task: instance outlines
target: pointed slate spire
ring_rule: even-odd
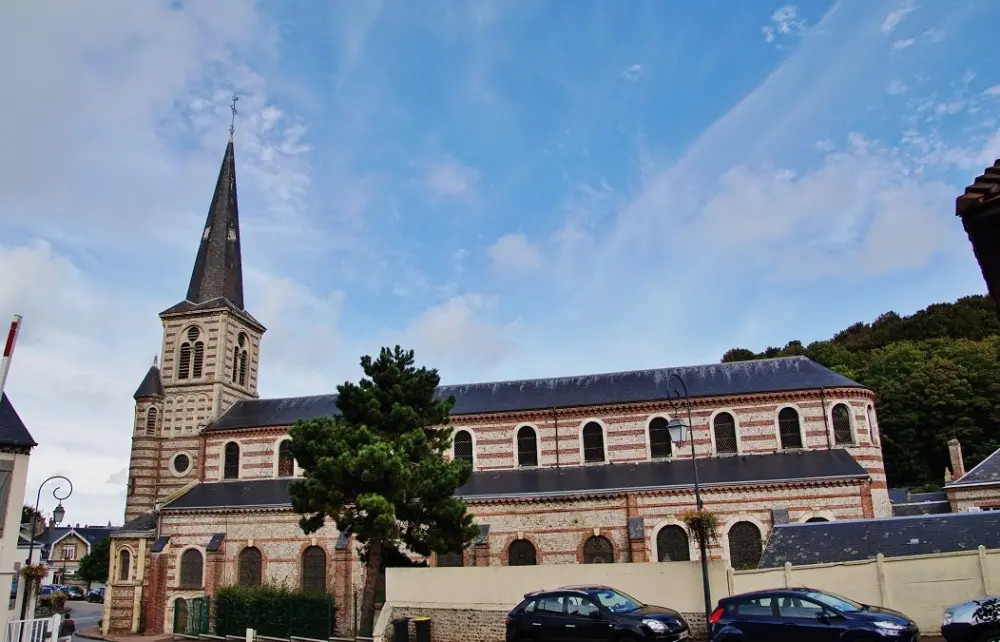
[[[134,399],[138,399],[146,397],[162,398],[164,394],[160,372],[158,365],[158,356],[154,354],[153,363],[134,394]]]
[[[233,136],[231,133],[226,149],[192,273],[186,299],[196,305],[217,299],[225,299],[240,310],[244,310],[241,252]]]

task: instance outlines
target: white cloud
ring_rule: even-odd
[[[630,81],[635,82],[639,79],[643,71],[643,66],[640,64],[633,64],[622,72],[622,76],[626,79]]]
[[[893,80],[886,89],[886,93],[892,95],[899,95],[908,92],[909,88],[903,81],[899,80]]]
[[[526,235],[522,233],[511,233],[501,237],[487,249],[494,269],[503,274],[514,276],[518,276],[532,272],[540,268],[543,262],[543,256],[541,250],[529,241]]]
[[[474,195],[475,189],[480,179],[479,171],[475,169],[449,159],[449,160],[431,165],[425,180],[427,186],[433,195],[437,197],[450,198],[461,200],[468,200]]]
[[[899,40],[894,42],[891,48],[896,51],[902,50],[908,48],[912,46],[916,43],[916,39],[911,38]]]
[[[432,363],[449,375],[451,383],[457,383],[474,371],[482,371],[498,366],[514,352],[516,344],[509,335],[511,327],[504,328],[494,323],[489,317],[497,308],[498,298],[475,293],[456,296],[441,304],[427,309],[407,328],[403,335],[405,345],[412,346],[421,362]]]
[[[984,96],[1000,96],[1000,84],[998,84],[990,87],[983,91]]]
[[[881,29],[882,33],[888,35],[892,33],[908,14],[914,11],[917,7],[914,0],[907,0],[902,7],[891,12],[886,16],[882,24]]]
[[[799,35],[804,32],[806,25],[805,21],[798,16],[798,10],[796,6],[792,5],[786,5],[776,10],[772,15],[770,19],[771,24],[766,25],[761,28],[767,42],[773,42],[781,35]]]

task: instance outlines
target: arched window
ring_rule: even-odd
[[[536,549],[532,543],[525,539],[516,539],[510,545],[508,549],[508,566],[537,565],[537,560]]]
[[[681,526],[672,524],[662,527],[657,534],[656,542],[658,561],[662,562],[675,561],[690,561],[690,556],[689,539],[687,533]]]
[[[538,451],[537,436],[534,428],[530,426],[523,426],[518,429],[517,436],[517,454],[518,466],[525,467],[529,467],[538,466]]]
[[[238,444],[234,442],[230,442],[225,445],[224,454],[224,479],[238,479],[240,471],[240,448]]]
[[[453,445],[454,459],[457,460],[467,461],[470,465],[474,464],[473,445],[472,437],[470,432],[466,430],[459,430],[454,434]]]
[[[668,429],[668,420],[659,416],[652,419],[649,424],[649,437],[650,455],[651,459],[658,459],[670,457],[672,454],[672,444]]]
[[[598,422],[589,422],[584,427],[582,432],[584,463],[595,463],[605,461],[604,439],[603,428]]]
[[[197,549],[188,549],[181,555],[180,562],[179,584],[181,588],[198,588],[202,587],[203,577],[203,558],[201,552]]]
[[[614,563],[614,549],[609,539],[599,535],[589,537],[584,544],[583,551],[583,563],[587,564],[606,563]]]
[[[742,521],[733,525],[728,534],[731,566],[735,570],[745,570],[757,568],[762,552],[762,538],[760,530],[753,522]]]
[[[834,441],[836,445],[846,445],[853,444],[853,434],[851,424],[850,411],[847,405],[842,403],[837,403],[831,411],[834,436]]]
[[[800,423],[799,414],[796,409],[789,407],[785,407],[779,413],[778,419],[780,439],[782,449],[797,449],[803,447],[802,437],[800,429]]]
[[[260,586],[262,582],[262,555],[259,549],[253,546],[242,549],[238,557],[238,584],[241,586]]]
[[[278,477],[290,477],[294,476],[295,460],[292,452],[290,440],[285,439],[281,441],[278,450]]]
[[[232,380],[242,386],[246,385],[247,366],[248,360],[249,339],[245,333],[242,332],[237,335],[237,345],[234,349],[233,353],[232,376]]]
[[[190,327],[186,333],[186,340],[181,344],[179,352],[177,379],[199,378],[202,376],[204,356],[204,343],[200,340],[200,329],[196,327]]]
[[[727,412],[720,412],[715,417],[713,421],[713,427],[715,442],[716,454],[736,454],[738,451],[738,444],[735,419],[733,415]]]
[[[146,416],[146,421],[145,432],[147,436],[151,436],[155,435],[158,412],[154,406],[148,409]]]
[[[867,408],[867,415],[871,440],[874,445],[879,446],[880,444],[880,438],[878,426],[873,406],[869,405]]]
[[[131,570],[131,555],[129,550],[122,548],[119,553],[119,581],[126,581],[129,579]]]
[[[323,548],[318,546],[309,546],[304,551],[302,555],[302,567],[301,584],[303,592],[325,593],[327,584],[326,573],[326,554]]]

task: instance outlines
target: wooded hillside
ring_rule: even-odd
[[[739,347],[725,352],[723,362],[782,356],[804,355],[873,389],[878,396],[876,409],[883,438],[884,457],[890,486],[939,486],[949,462],[946,442],[953,436],[962,441],[967,469],[1000,447],[1000,325],[994,305],[987,296],[969,296],[952,303],[935,304],[906,317],[889,311],[870,323],[858,322],[829,339],[804,345],[795,339],[781,348],[769,347],[759,353]]]

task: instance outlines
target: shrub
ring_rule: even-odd
[[[716,514],[705,510],[699,511],[689,511],[680,515],[679,518],[688,528],[693,534],[697,542],[702,543],[707,547],[717,540],[718,518]]]
[[[260,635],[284,638],[295,636],[326,639],[333,633],[333,605],[330,595],[298,592],[284,587],[265,585],[258,587],[229,586],[217,589],[214,596],[215,606],[215,634],[220,636],[229,635],[244,636],[247,628],[255,629]]]

